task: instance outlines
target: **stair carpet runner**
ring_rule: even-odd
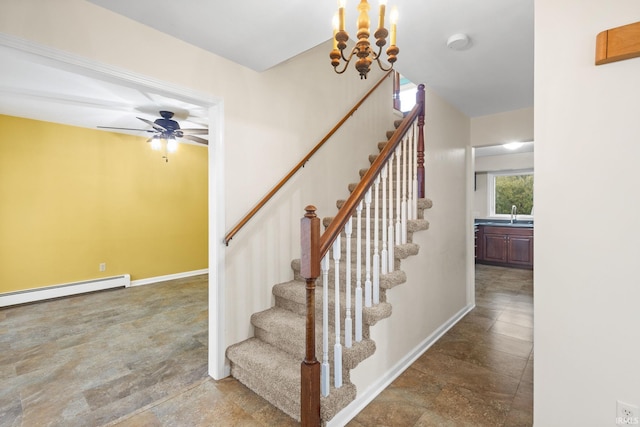
[[[251,322],[254,327],[254,337],[228,347],[226,354],[231,363],[231,375],[259,395],[296,420],[300,421],[300,366],[305,354],[306,283],[300,272],[300,259],[292,261],[291,266],[294,272],[294,280],[274,285],[275,306],[252,315]],[[395,245],[394,253],[395,259],[393,271],[380,275],[380,303],[371,307],[363,307],[362,322],[363,326],[362,341],[356,342],[349,348],[343,346],[342,377],[342,386],[336,389],[333,385],[333,351],[329,351],[329,360],[331,364],[331,389],[328,397],[321,397],[321,420],[327,422],[356,398],[356,386],[350,382],[350,370],[375,353],[376,343],[370,339],[369,328],[392,314],[392,307],[386,300],[385,291],[406,282],[406,274],[400,269],[401,260],[418,253],[419,246],[411,242],[414,232],[428,229],[428,223],[423,217],[424,210],[431,207],[430,199],[418,199],[418,219],[407,221],[407,244]],[[322,363],[322,275],[316,282],[316,357]],[[329,273],[329,303],[330,343],[335,342],[334,323],[334,269],[332,261]],[[349,267],[352,278],[352,313],[355,312],[354,297],[356,278],[356,267]],[[345,257],[341,256],[339,272],[340,282],[344,284],[346,275]],[[346,296],[341,288],[341,318],[344,320]],[[352,259],[355,259],[356,237],[352,237]],[[323,226],[327,226],[333,218],[323,218]],[[344,255],[346,245],[343,233],[341,246]],[[387,142],[380,142],[377,148],[381,151]],[[337,208],[341,207],[345,201],[338,199]],[[369,159],[372,163],[378,155],[370,155]],[[355,188],[356,184],[349,184],[349,192]],[[344,342],[344,321],[342,325],[342,342]],[[367,172],[366,168],[360,171],[361,178]],[[386,138],[391,138],[393,131],[389,131]],[[363,217],[362,224],[364,234],[365,221]],[[371,204],[372,212],[376,201]],[[364,252],[362,261],[364,273]]]

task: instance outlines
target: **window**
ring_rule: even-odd
[[[533,191],[534,179],[533,170],[525,170],[521,171],[501,172],[489,173],[489,198],[490,216],[510,215],[512,207],[515,204],[518,216],[531,216],[533,213]]]

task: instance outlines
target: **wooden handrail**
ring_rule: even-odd
[[[358,204],[373,183],[375,178],[380,172],[416,119],[424,125],[424,84],[418,85],[417,103],[408,115],[404,119],[391,138],[380,153],[334,218],[320,238],[320,260],[324,257],[336,238],[344,228],[348,220],[352,215]]]
[[[288,181],[293,175],[307,163],[310,159],[356,111],[364,102],[382,83],[394,70],[390,70],[370,89],[328,133],[287,175],[265,196],[259,201],[247,215],[241,219],[235,227],[225,235],[224,242],[227,247],[231,240],[246,223],[274,196]]]

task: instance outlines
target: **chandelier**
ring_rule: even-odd
[[[338,75],[345,72],[354,55],[358,58],[354,66],[358,70],[361,79],[366,79],[372,62],[375,60],[383,71],[388,71],[393,68],[394,61],[396,62],[399,49],[396,45],[396,26],[398,14],[395,8],[391,13],[391,25],[390,46],[386,49],[387,61],[390,65],[387,69],[381,63],[382,49],[386,44],[386,39],[389,33],[384,26],[386,4],[386,0],[380,0],[378,27],[374,34],[376,40],[377,52],[372,49],[369,39],[370,33],[370,25],[369,14],[370,6],[366,0],[361,0],[357,8],[359,12],[357,23],[357,42],[346,58],[345,53],[349,36],[345,29],[345,0],[339,0],[338,14],[333,19],[333,49],[330,54],[331,64]],[[337,69],[343,59],[344,65],[341,71]]]

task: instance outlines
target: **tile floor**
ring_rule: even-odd
[[[347,425],[351,427],[372,426],[456,426],[504,426],[533,426],[533,290],[532,271],[476,265],[476,308],[449,331]]]
[[[293,426],[298,424],[232,378],[215,381],[206,376],[207,312],[206,275],[155,285],[96,293],[10,308],[0,309],[0,426],[195,426]],[[532,334],[533,300],[532,271],[478,265],[476,269],[477,279],[476,308],[454,327],[348,424],[352,426],[532,426]]]

